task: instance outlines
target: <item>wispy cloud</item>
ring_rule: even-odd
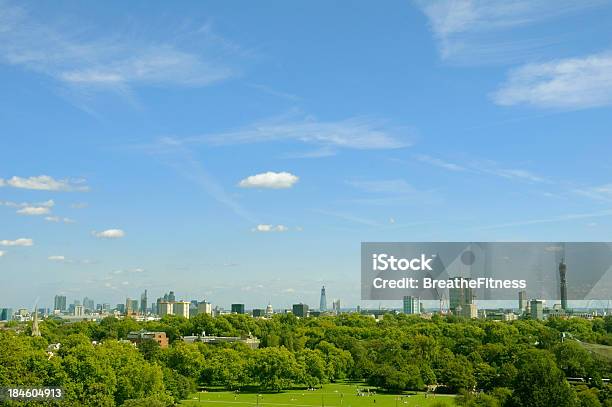
[[[493,0],[467,0],[463,1],[445,0],[415,0],[417,5],[429,19],[430,26],[438,42],[438,46],[441,58],[449,62],[465,64],[502,63],[524,61],[526,57],[537,55],[558,42],[558,39],[527,36],[518,40],[516,34],[517,29],[585,10],[608,3],[604,0],[587,0],[578,2],[570,0],[510,0],[501,2]],[[561,31],[558,35],[565,34]]]
[[[112,30],[117,34],[108,36],[107,27],[88,27],[86,22],[78,21],[79,30],[72,29],[77,25],[75,21],[36,20],[26,9],[0,1],[0,62],[23,67],[31,71],[46,75],[66,85],[99,89],[125,90],[132,86],[145,85],[207,86],[237,75],[236,64],[225,63],[241,51],[239,47],[214,33],[209,25],[194,28],[188,32],[184,30],[169,34],[171,25],[153,28],[158,32],[163,30],[167,35],[158,41],[145,40],[135,35],[121,34],[121,28]],[[184,46],[190,43],[197,45],[191,48]],[[147,27],[139,27],[142,32]]]
[[[50,255],[52,256],[48,256],[48,260],[53,261],[59,262],[63,262],[66,260],[65,256],[61,255]]]
[[[407,128],[395,128],[380,120],[362,117],[357,117],[334,121],[321,121],[312,117],[291,115],[259,121],[238,129],[219,133],[208,134],[182,139],[182,143],[202,143],[214,145],[223,145],[246,144],[285,141],[294,141],[334,149],[354,149],[361,150],[394,149],[411,146],[414,131]]]
[[[494,95],[493,99],[497,104],[507,106],[524,104],[544,108],[557,108],[578,109],[612,105],[612,53],[608,52],[579,58],[571,58],[542,63],[525,65],[510,72],[506,81]]]
[[[78,191],[82,192],[90,190],[86,184],[84,179],[56,179],[47,175],[40,175],[26,178],[15,176],[9,179],[4,180],[0,180],[0,187],[6,186],[23,189],[54,191]]]
[[[585,213],[566,214],[558,216],[546,218],[523,220],[486,226],[474,228],[478,230],[483,230],[503,228],[512,227],[534,225],[548,223],[555,223],[562,222],[585,219],[607,217],[612,216],[612,209],[607,209],[607,210]]]
[[[605,185],[577,188],[576,188],[571,191],[577,194],[583,196],[599,201],[608,202],[612,202],[612,184],[605,184]]]
[[[45,215],[50,213],[50,209],[47,207],[39,207],[27,206],[17,210],[17,213],[22,215],[37,216]]]
[[[448,162],[438,158],[427,155],[415,155],[415,158],[419,161],[433,165],[447,170],[459,172],[468,170],[466,168],[460,165],[454,163]]]
[[[75,223],[77,222],[73,219],[65,217],[64,218],[57,216],[48,216],[44,218],[46,219],[45,220],[49,222],[58,223],[62,222],[63,223]]]

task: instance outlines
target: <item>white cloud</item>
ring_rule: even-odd
[[[228,61],[245,54],[240,48],[215,34],[210,26],[195,27],[191,29],[183,25],[173,33],[171,24],[155,27],[155,34],[147,37],[157,37],[161,40],[144,40],[145,36],[133,34],[144,28],[129,27],[129,31],[116,27],[115,34],[109,36],[105,27],[92,27],[86,22],[54,19],[36,20],[24,9],[16,6],[5,6],[0,13],[0,62],[21,67],[53,78],[58,81],[71,86],[124,91],[133,85],[146,84],[159,85],[204,86],[218,82],[236,75],[238,71]],[[189,44],[196,44],[192,49],[185,48]],[[71,26],[80,28],[75,30]]]
[[[25,178],[14,176],[4,182],[4,186],[9,186],[17,188],[37,190],[58,191],[88,191],[89,187],[83,184],[84,180],[71,180],[65,179],[57,180],[50,176],[46,175],[42,175],[38,176],[34,176],[27,178]],[[54,204],[52,200],[50,200],[51,206]]]
[[[550,62],[525,65],[510,72],[506,81],[492,97],[497,104],[506,106],[522,104],[545,108],[560,108],[577,109],[612,105],[612,53],[602,53],[587,56],[582,58],[569,58]]]
[[[265,232],[263,233],[272,232],[285,232],[289,230],[290,229],[286,226],[281,224],[277,225],[265,224],[260,224],[253,228],[252,231],[257,232]]]
[[[37,207],[27,206],[18,210],[17,213],[23,215],[37,216],[49,214],[50,210],[48,207]]]
[[[6,252],[4,251],[0,251],[0,257],[3,257],[4,256]]]
[[[125,232],[123,230],[119,229],[110,229],[103,231],[99,232],[93,231],[93,235],[98,238],[111,239],[116,239],[121,238],[125,236]]]
[[[55,261],[57,261],[61,262],[65,261],[65,256],[61,255],[53,255],[48,257],[48,260]]]
[[[579,2],[571,0],[508,0],[504,1],[486,0],[414,0],[418,6],[429,19],[430,27],[436,37],[440,54],[443,60],[463,64],[503,63],[517,61],[524,61],[526,57],[545,52],[558,42],[554,40],[535,36],[528,30],[524,30],[523,35],[515,35],[518,29],[545,22],[549,20],[605,4],[606,0],[584,0]]]
[[[71,208],[76,209],[83,209],[88,207],[88,204],[83,202],[79,202],[71,204]]]
[[[610,202],[612,201],[612,184],[604,184],[606,185],[595,186],[591,187],[577,188],[572,191],[577,194],[599,201]]]
[[[29,238],[19,238],[15,240],[0,240],[0,246],[32,246],[33,244],[33,240]]]
[[[258,188],[281,189],[291,188],[300,178],[288,172],[266,172],[247,177],[240,181],[238,185],[243,188]]]

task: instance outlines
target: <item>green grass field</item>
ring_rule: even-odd
[[[314,407],[322,406],[331,407],[362,407],[366,406],[385,407],[428,407],[441,402],[450,407],[454,405],[454,395],[438,395],[434,397],[430,395],[426,398],[424,394],[398,396],[385,394],[380,394],[365,396],[357,396],[358,389],[363,389],[367,386],[355,384],[330,384],[324,386],[323,389],[313,391],[303,390],[294,390],[277,393],[260,393],[258,402],[258,393],[251,393],[243,392],[237,395],[232,392],[224,391],[214,391],[197,393],[191,396],[190,400],[185,400],[180,404],[188,406],[231,406],[240,407],[255,406],[268,407],[281,406]]]

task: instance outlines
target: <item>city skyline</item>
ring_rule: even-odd
[[[275,1],[272,14],[248,3],[239,8],[213,3],[187,2],[180,11],[164,5],[110,3],[103,5],[0,1],[0,69],[6,97],[0,100],[0,161],[0,270],[3,276],[2,307],[30,307],[38,299],[51,305],[55,294],[81,299],[87,297],[114,304],[138,298],[147,288],[149,301],[171,288],[188,299],[208,299],[213,303],[287,306],[301,301],[317,309],[323,284],[330,300],[339,298],[346,307],[360,305],[359,250],[361,241],[612,241],[612,181],[609,161],[612,94],[610,43],[612,8],[608,1],[516,2],[521,6],[497,13],[485,5],[467,2],[464,9],[451,7],[450,2],[397,1],[376,5],[358,1],[352,9],[322,1],[308,2],[297,12],[291,5]],[[117,35],[107,35],[110,21]],[[382,305],[401,307],[401,301]],[[378,307],[377,300],[362,305]]]

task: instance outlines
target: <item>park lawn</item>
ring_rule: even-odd
[[[303,390],[292,390],[279,393],[260,393],[259,404],[257,404],[257,393],[251,393],[243,392],[237,395],[233,392],[227,391],[214,391],[197,393],[191,396],[189,400],[184,400],[180,405],[191,406],[226,406],[245,407],[249,406],[272,407],[290,406],[315,407],[323,406],[330,407],[362,407],[366,406],[385,407],[424,407],[431,406],[436,402],[443,402],[448,406],[454,406],[454,395],[437,395],[433,398],[430,394],[426,399],[424,394],[399,396],[386,394],[379,394],[367,396],[357,396],[357,389],[363,389],[365,385],[353,384],[328,384],[321,389],[313,391]]]

